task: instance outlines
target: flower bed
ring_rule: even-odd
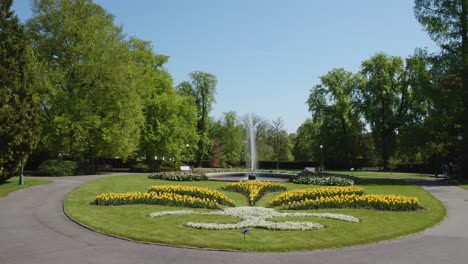
[[[327,197],[319,197],[312,200],[306,199],[299,201],[294,201],[283,204],[282,209],[302,210],[330,208],[357,208],[381,210],[404,211],[417,210],[419,207],[417,198],[411,197],[392,195],[354,195],[343,195]]]
[[[282,184],[274,182],[264,181],[240,181],[238,182],[230,183],[223,186],[222,185],[222,189],[241,193],[245,195],[248,199],[249,205],[253,206],[266,192],[282,191],[286,190],[286,186]]]
[[[127,193],[104,193],[96,197],[95,201],[95,205],[120,205],[143,204],[161,205],[168,206],[182,206],[187,207],[198,208],[219,209],[219,204],[215,201],[210,199],[204,198],[200,198],[187,195],[182,195],[174,193],[164,193],[148,192],[144,193],[140,192],[129,192]]]
[[[300,184],[318,185],[327,186],[349,186],[354,185],[354,181],[350,179],[339,177],[332,176],[330,177],[303,177],[293,178],[292,181],[293,183]]]
[[[270,208],[258,207],[235,207],[233,208],[226,208],[222,211],[208,212],[197,212],[189,210],[171,211],[163,211],[150,214],[150,217],[160,217],[170,215],[184,215],[188,214],[209,215],[221,215],[241,218],[244,220],[237,223],[220,224],[214,223],[203,223],[189,222],[185,223],[186,226],[199,229],[223,230],[232,229],[238,229],[251,227],[256,228],[260,228],[272,230],[313,230],[325,228],[324,226],[318,223],[308,222],[275,222],[269,221],[266,219],[282,217],[310,217],[325,218],[349,222],[359,222],[359,219],[349,215],[325,213],[296,213],[278,212]]]
[[[354,194],[361,195],[364,193],[364,189],[361,187],[323,187],[319,188],[315,188],[295,190],[285,192],[279,195],[273,199],[269,202],[269,206],[278,206],[287,204],[294,201],[301,201],[306,199],[311,200],[321,197],[327,197],[341,195]]]
[[[323,172],[315,172],[305,171],[297,174],[298,177],[291,180],[292,182],[300,184],[326,185],[343,186],[347,186],[361,183],[360,182],[360,179],[357,177],[349,175]]]
[[[220,208],[221,205],[235,206],[234,202],[222,193],[218,191],[200,187],[173,185],[163,185],[159,186],[150,186],[148,192],[144,193],[140,192],[116,193],[104,193],[96,197],[94,203],[96,205],[119,205],[142,204],[150,204],[170,206],[182,206],[196,208],[204,208],[215,209]]]
[[[155,173],[147,177],[151,179],[156,179],[174,181],[204,181],[209,179],[208,176],[204,175],[203,173],[189,172],[183,172],[177,171],[179,172],[163,172]]]
[[[212,200],[220,204],[231,206],[235,206],[234,202],[221,192],[207,188],[190,186],[174,185],[159,185],[155,186],[150,186],[148,192],[165,193],[176,193],[176,194],[192,196],[200,198],[204,198]]]

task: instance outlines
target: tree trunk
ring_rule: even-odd
[[[467,19],[468,11],[468,0],[462,0],[461,21],[462,26],[461,30],[462,38],[462,47],[463,69],[463,76],[462,74],[463,86],[462,100],[463,106],[463,138],[461,142],[461,171],[463,178],[468,178],[468,35],[467,37],[468,31]]]

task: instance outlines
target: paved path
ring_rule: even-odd
[[[71,221],[64,214],[62,208],[65,195],[80,184],[103,176],[82,176],[76,177],[53,178],[53,184],[36,186],[15,192],[4,198],[0,198],[0,264],[26,263],[37,264],[66,264],[108,263],[119,264],[166,263],[189,264],[226,263],[252,263],[257,264],[268,263],[342,263],[351,264],[355,263],[404,264],[452,263],[463,264],[468,263],[468,191],[454,186],[443,186],[429,185],[424,187],[444,203],[448,210],[448,218],[436,227],[412,236],[373,244],[339,249],[284,253],[261,253],[221,252],[141,244],[105,236],[85,229]]]

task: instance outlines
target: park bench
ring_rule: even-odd
[[[189,166],[180,166],[180,170],[183,171],[191,171],[191,167]]]
[[[315,173],[316,172],[316,168],[314,167],[305,167],[304,170],[306,172],[314,172]]]

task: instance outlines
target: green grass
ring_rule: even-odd
[[[455,179],[451,179],[447,180],[447,183],[455,185],[468,190],[468,179],[463,179],[457,178]]]
[[[239,219],[224,216],[188,215],[168,216],[156,218],[148,218],[149,213],[165,210],[181,210],[182,208],[147,205],[109,206],[95,206],[90,204],[99,193],[107,192],[146,191],[148,186],[159,184],[174,184],[198,186],[220,189],[222,182],[172,182],[148,179],[145,175],[134,175],[132,176],[118,176],[100,179],[80,186],[68,195],[65,201],[65,210],[68,215],[77,221],[95,230],[135,240],[194,247],[249,251],[272,252],[304,250],[341,247],[380,241],[403,236],[421,231],[440,222],[446,216],[446,211],[442,204],[431,195],[417,186],[401,183],[397,180],[381,179],[363,179],[362,184],[367,193],[398,194],[418,197],[419,201],[425,210],[413,212],[391,212],[349,209],[317,210],[315,212],[327,212],[348,214],[359,218],[362,223],[353,223],[315,218],[272,219],[280,221],[312,221],[326,225],[325,229],[313,231],[271,231],[251,228],[251,233],[245,241],[238,230],[201,230],[185,227],[184,223],[191,221],[200,222],[230,223],[239,221]],[[247,200],[243,195],[227,191],[221,191],[233,199],[238,206],[247,206]],[[256,206],[265,206],[269,200],[280,193],[269,193],[258,202]],[[288,190],[294,189],[309,188],[314,186],[287,183]],[[207,211],[202,209],[194,210]]]
[[[50,180],[33,178],[25,177],[24,181],[24,185],[20,185],[18,184],[19,180],[19,177],[12,177],[4,183],[0,185],[0,197],[2,197],[6,196],[10,193],[15,191],[37,185],[49,183],[51,182]]]
[[[433,175],[416,173],[393,172],[389,172],[387,171],[383,172],[379,171],[337,171],[330,170],[329,172],[328,170],[325,172],[332,173],[345,174],[354,176],[362,178],[383,178],[400,179],[409,178],[424,179],[433,178]]]

